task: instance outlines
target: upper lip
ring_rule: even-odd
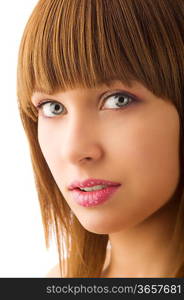
[[[117,182],[109,181],[102,179],[98,179],[90,178],[88,179],[87,179],[83,181],[77,181],[77,180],[72,182],[68,187],[68,190],[72,190],[78,188],[92,187],[98,185],[116,186],[122,185],[121,184]]]

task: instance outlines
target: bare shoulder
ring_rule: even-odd
[[[59,264],[57,264],[53,267],[52,267],[46,275],[46,277],[52,278],[56,277],[54,278],[61,278],[60,267],[59,269]]]

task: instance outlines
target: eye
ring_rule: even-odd
[[[131,103],[136,101],[133,96],[131,96],[127,94],[118,92],[105,98],[105,105],[102,107],[106,106],[105,107],[110,109],[115,108],[119,108],[127,106]]]
[[[37,105],[38,110],[39,109],[43,109],[42,110],[43,115],[47,117],[51,117],[56,116],[62,114],[64,110],[64,106],[60,103],[55,101],[45,101],[47,102],[43,102]]]
[[[119,109],[129,105],[129,104],[133,103],[137,101],[134,96],[124,93],[120,92],[112,94],[104,99],[105,105],[103,105],[103,107],[111,109],[116,108],[114,109]],[[51,118],[56,116],[61,115],[64,113],[65,109],[63,105],[61,103],[54,100],[49,100],[47,101],[41,102],[41,103],[37,105],[38,110],[40,110],[41,109],[44,116],[45,117]]]

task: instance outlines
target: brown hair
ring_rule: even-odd
[[[34,91],[43,91],[49,94],[78,86],[92,88],[103,83],[108,84],[112,80],[117,79],[131,87],[133,81],[135,80],[141,83],[155,95],[172,101],[176,107],[180,117],[180,182],[177,189],[177,198],[180,202],[174,237],[180,246],[180,262],[173,277],[182,277],[184,273],[184,197],[183,178],[184,154],[183,150],[184,118],[184,0],[178,0],[78,0],[40,0],[32,12],[24,31],[20,46],[18,63],[17,86],[18,103],[21,118],[28,140],[38,196],[40,202],[47,248],[52,233],[56,233],[58,248],[60,267],[62,277],[100,277],[105,258],[108,239],[108,235],[92,233],[83,228],[71,210],[61,193],[49,169],[40,149],[37,135],[38,113],[31,101],[31,97]],[[68,254],[65,260],[65,249]]]

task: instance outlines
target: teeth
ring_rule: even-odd
[[[88,191],[99,190],[104,188],[108,186],[106,185],[95,185],[97,186],[90,187],[80,188],[80,190]]]

